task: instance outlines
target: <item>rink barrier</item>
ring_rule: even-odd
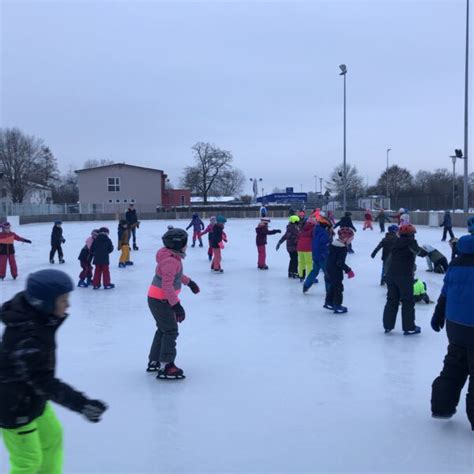
[[[220,207],[214,206],[210,208],[200,207],[195,207],[184,210],[170,210],[161,212],[147,213],[141,213],[137,205],[137,212],[140,220],[168,220],[191,219],[193,213],[198,213],[203,220],[209,219],[209,217],[221,214],[230,219],[250,218],[259,219],[259,213],[258,209],[252,208],[244,208],[232,206]],[[124,217],[124,213],[120,214],[116,213],[104,213],[100,214],[65,214],[22,216],[19,217],[19,225],[37,223],[51,223],[57,220],[65,222],[80,222],[109,221],[118,220]],[[411,221],[414,225],[433,225],[437,220],[433,218],[433,214],[437,214],[438,226],[442,221],[444,212],[422,211],[409,213]],[[466,227],[467,221],[469,214],[459,213],[451,214],[453,227]],[[284,218],[288,216],[288,207],[279,207],[277,208],[269,207],[268,212],[270,218]],[[353,221],[363,221],[365,211],[351,211]],[[341,210],[335,212],[336,219],[340,218],[342,214]],[[393,212],[387,212],[388,217],[396,213]],[[374,222],[374,226],[378,226],[378,222]],[[374,219],[378,212],[374,212]]]

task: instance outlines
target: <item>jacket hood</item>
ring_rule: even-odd
[[[465,235],[460,238],[457,243],[456,247],[459,253],[464,254],[474,254],[474,235]]]
[[[166,258],[174,258],[178,260],[181,260],[185,257],[185,253],[183,252],[174,251],[165,247],[163,247],[158,251],[157,256],[156,258],[158,262],[161,261]]]

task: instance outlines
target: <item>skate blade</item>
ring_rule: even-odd
[[[185,375],[174,376],[170,376],[163,374],[159,374],[155,377],[158,379],[163,380],[178,380],[186,378]]]

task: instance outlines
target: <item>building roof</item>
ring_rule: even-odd
[[[127,163],[113,163],[115,164],[104,165],[90,168],[86,168],[78,170],[75,170],[75,173],[77,173],[89,171],[97,169],[109,168],[118,166],[121,167],[126,167],[135,168],[152,171],[157,172],[164,173],[163,170],[156,169],[152,168],[133,165],[125,164]]]

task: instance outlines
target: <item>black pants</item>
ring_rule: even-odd
[[[55,244],[51,246],[50,257],[50,259],[51,261],[54,257],[56,252],[58,252],[58,255],[59,259],[63,259],[63,253],[62,249],[61,244]]]
[[[454,344],[449,342],[447,354],[444,359],[444,365],[440,374],[433,382],[432,387],[431,408],[433,414],[442,415],[451,415],[455,410],[459,402],[461,392],[468,377],[469,377],[468,391],[466,397],[466,412],[472,428],[474,431],[474,347],[466,347]]]
[[[443,233],[442,240],[445,241],[447,236],[447,233],[449,233],[451,239],[454,238],[454,234],[452,230],[452,227],[449,226],[449,227],[444,226],[443,229]]]
[[[429,299],[429,295],[428,297],[427,293],[425,293],[418,295],[414,295],[414,299],[415,303],[423,301],[427,304],[429,304],[430,300]]]
[[[133,244],[134,246],[136,243],[136,227],[135,225],[131,227],[132,238]]]
[[[392,330],[395,326],[400,301],[402,305],[402,327],[403,331],[415,330],[415,316],[413,288],[413,278],[405,276],[396,276],[386,275],[385,279],[387,286],[387,299],[383,315],[383,323],[384,329]]]
[[[329,277],[325,278],[326,288],[326,293],[325,304],[336,306],[340,306],[343,301],[343,292],[344,288],[341,280],[332,279]]]
[[[380,223],[379,221],[380,231],[382,233],[386,232],[385,231],[385,221],[381,221]]]
[[[439,259],[434,266],[434,272],[443,274],[447,272],[448,268],[448,262],[446,258],[444,257],[440,259]]]
[[[290,275],[297,274],[298,272],[298,255],[297,251],[288,251],[289,256],[290,260],[288,268],[288,274]]]
[[[174,362],[176,355],[176,340],[179,334],[177,321],[171,306],[166,300],[160,300],[148,297],[148,304],[151,312],[156,322],[157,327],[149,354],[149,361],[170,362]]]

